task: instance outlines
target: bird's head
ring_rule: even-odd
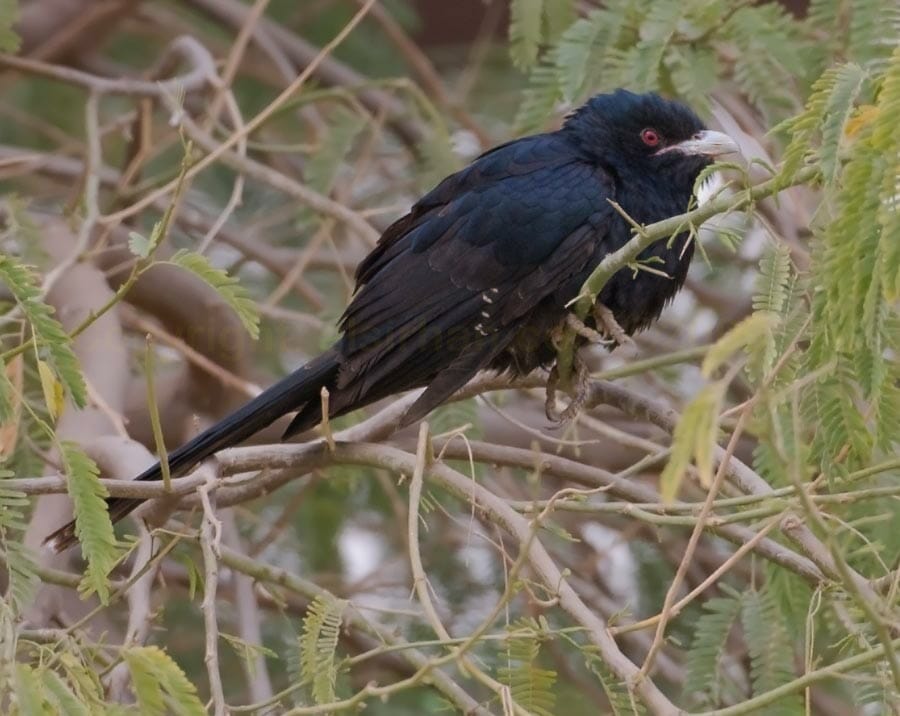
[[[594,160],[611,169],[624,179],[639,176],[668,184],[671,188],[690,192],[700,171],[718,156],[738,151],[738,146],[727,134],[707,129],[694,112],[681,103],[663,98],[653,93],[637,94],[621,89],[611,93],[596,95],[569,116],[564,131],[571,133],[582,150]]]

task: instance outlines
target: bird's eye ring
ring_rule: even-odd
[[[645,145],[652,147],[658,145],[662,139],[656,130],[649,128],[641,130],[640,136]]]

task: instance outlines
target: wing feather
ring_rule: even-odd
[[[342,318],[341,363],[337,385],[347,405],[419,385],[430,384],[411,415],[430,410],[501,353],[534,308],[593,264],[606,237],[606,221],[611,214],[612,180],[603,170],[583,160],[575,149],[554,135],[542,135],[503,146],[483,156],[467,169],[445,180],[415,205],[409,215],[394,223],[356,274],[360,286]]]

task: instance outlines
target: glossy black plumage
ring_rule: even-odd
[[[636,221],[647,224],[686,211],[697,175],[712,160],[697,137],[709,134],[691,110],[653,95],[636,95],[622,90],[594,98],[569,117],[562,129],[509,142],[487,152],[463,170],[445,179],[384,232],[377,246],[358,267],[356,293],[341,321],[342,338],[330,349],[168,456],[172,474],[182,474],[221,448],[237,444],[286,413],[298,410],[284,437],[312,428],[321,418],[320,390],[328,387],[332,418],[407,389],[428,386],[402,419],[405,425],[422,418],[483,368],[525,373],[554,359],[549,333],[565,318],[567,304],[603,257],[623,245],[632,235],[628,223],[609,203],[613,199]],[[652,266],[658,273],[621,271],[610,280],[600,298],[628,334],[653,322],[683,283],[694,248],[683,234],[668,245],[663,240],[649,247],[640,258],[659,257]],[[121,519],[141,502],[117,497],[109,501],[112,520]],[[47,538],[60,550],[73,542],[71,523]],[[159,464],[136,479],[160,480]]]

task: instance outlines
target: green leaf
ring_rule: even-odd
[[[74,443],[62,442],[62,457],[67,479],[67,491],[73,503],[75,534],[81,544],[82,554],[88,563],[81,589],[88,593],[96,592],[104,604],[108,602],[109,594],[108,576],[119,558],[116,540],[106,504],[108,492],[99,477],[99,470],[94,462]]]
[[[44,691],[48,698],[55,706],[58,713],[67,716],[90,716],[90,710],[78,697],[60,675],[51,669],[43,669],[41,673],[41,680]]]
[[[199,698],[195,686],[191,683],[178,665],[166,652],[155,646],[129,648],[122,654],[129,668],[136,697],[142,713],[150,716],[163,715],[171,711],[178,716],[206,716],[207,712]]]
[[[625,71],[621,79],[621,84],[639,92],[656,91],[660,88],[660,79],[661,65],[667,46],[667,38],[642,41],[627,50],[624,54],[622,61]]]
[[[460,157],[455,153],[447,132],[440,128],[431,132],[427,138],[418,145],[420,160],[420,168],[418,174],[418,184],[425,192],[438,183],[445,177],[461,169]]]
[[[351,149],[356,138],[366,126],[366,118],[357,112],[340,109],[329,118],[329,131],[321,143],[311,155],[304,168],[304,176],[308,184],[321,193],[327,193],[331,191],[341,165]]]
[[[728,38],[735,46],[734,57],[733,79],[752,102],[762,109],[767,118],[798,109],[795,86],[804,69],[801,56],[797,48],[805,45],[797,30],[797,25],[777,3],[756,6],[744,6],[732,15],[720,34],[720,39]]]
[[[643,42],[654,44],[667,44],[675,32],[684,8],[683,0],[656,0],[651,6],[649,11],[640,26],[640,37]]]
[[[897,45],[897,27],[886,14],[885,3],[881,0],[855,0],[849,5],[850,15],[848,44],[849,56],[853,59],[869,66],[887,54],[887,48]]]
[[[343,614],[348,602],[325,595],[319,595],[311,603],[304,619],[302,632],[299,638],[301,675],[304,682],[311,684],[313,697],[318,704],[329,703],[335,700],[335,685],[338,671],[335,665],[335,660]]]
[[[72,651],[58,651],[57,657],[60,664],[65,673],[66,680],[71,685],[78,695],[81,702],[87,705],[90,714],[103,713],[104,701],[104,689],[97,671],[84,663]]]
[[[134,231],[130,231],[128,237],[128,246],[131,253],[140,258],[147,258],[150,254],[153,248],[150,240],[139,233]]]
[[[848,445],[850,449],[846,463],[853,469],[862,465],[871,456],[872,436],[856,404],[853,386],[845,373],[851,369],[847,365],[833,375],[815,384],[809,394],[805,416],[815,428],[811,449],[813,458],[826,475],[833,476],[837,467],[834,460]]]
[[[692,457],[695,461],[702,484],[707,487],[712,483],[713,449],[716,442],[718,416],[721,409],[725,386],[722,382],[715,382],[704,387],[686,407],[674,431],[670,458],[660,477],[660,490],[663,501],[671,502],[676,496]]]
[[[553,113],[556,106],[562,97],[557,78],[557,70],[554,65],[542,63],[533,68],[528,80],[528,87],[522,92],[522,100],[514,122],[514,128],[517,133],[531,132],[541,129]]]
[[[757,277],[755,292],[752,301],[753,311],[765,311],[781,316],[787,304],[788,298],[788,285],[791,274],[791,263],[790,250],[785,244],[779,243],[770,247],[764,254],[759,263],[759,273]]]
[[[64,405],[64,389],[49,366],[45,361],[38,360],[37,364],[39,377],[40,382],[46,406],[51,419],[56,419],[62,412]]]
[[[820,160],[824,182],[833,183],[838,176],[839,166],[838,157],[846,123],[855,108],[855,103],[864,85],[867,75],[858,65],[848,64],[838,68],[835,80],[825,104],[824,113],[825,117],[822,126],[822,138],[820,152]]]
[[[765,693],[794,679],[793,654],[793,642],[788,633],[776,606],[768,593],[751,590],[742,595],[742,622],[751,662],[751,675],[754,696]],[[802,711],[795,693],[765,707],[767,716],[794,716]]]
[[[18,709],[18,716],[45,716],[43,692],[35,670],[27,664],[17,664],[15,668],[15,690],[14,699]]]
[[[555,66],[562,95],[568,101],[574,101],[580,93],[588,74],[588,64],[593,48],[603,29],[608,13],[601,9],[595,9],[590,12],[587,17],[579,19],[564,31],[554,52]]]
[[[13,29],[19,18],[19,10],[17,0],[0,0],[0,51],[10,53],[17,53],[20,47],[20,38]]]
[[[557,86],[562,98],[570,102],[575,101],[583,92],[585,85],[597,81],[592,72],[596,66],[604,67],[604,79],[612,72],[606,53],[614,49],[612,46],[623,28],[627,9],[620,0],[605,3],[603,8],[591,10],[586,17],[578,19],[567,28],[550,54],[557,74]]]
[[[709,98],[718,81],[718,67],[715,49],[708,47],[679,46],[669,46],[666,51],[663,62],[669,71],[672,83],[680,96],[699,113],[704,114],[709,111]]]
[[[601,658],[595,652],[586,650],[587,665],[597,677],[606,695],[613,716],[643,716],[647,711],[641,703],[634,698],[626,683],[621,682]]]
[[[247,641],[237,636],[228,634],[223,632],[219,632],[219,636],[234,650],[236,654],[243,662],[245,668],[251,677],[255,676],[256,663],[257,657],[264,656],[275,658],[278,656],[274,651],[260,644],[255,644]]]
[[[145,660],[136,658],[127,651],[124,655],[125,660],[128,665],[132,681],[132,688],[138,705],[142,713],[148,716],[166,716],[165,697],[161,685],[151,667],[146,664]]]
[[[748,370],[754,380],[760,380],[769,374],[784,347],[782,344],[789,340],[786,335],[794,336],[797,329],[793,324],[791,313],[796,286],[796,276],[793,270],[789,248],[783,244],[777,243],[767,249],[760,260],[752,303],[755,312],[769,315],[779,324],[765,334],[762,343],[753,350]],[[783,370],[781,374],[787,376],[787,371]]]
[[[878,219],[881,228],[877,264],[883,293],[886,300],[895,302],[900,296],[900,211],[898,207],[898,188],[900,184],[900,163],[896,159],[900,146],[900,139],[897,135],[896,119],[900,112],[900,45],[892,55],[878,95],[878,112],[875,118],[871,139],[874,150],[882,157],[895,157],[894,162],[888,162],[879,190]]]
[[[37,574],[37,565],[31,551],[24,543],[24,534],[27,527],[25,515],[30,502],[24,493],[6,489],[0,486],[0,546],[3,550],[8,583],[6,599],[15,615],[21,615],[25,609],[32,605],[40,580]]]
[[[259,335],[259,316],[255,302],[251,299],[247,290],[241,285],[236,277],[229,276],[224,270],[212,266],[206,257],[198,253],[184,250],[180,250],[171,257],[168,262],[189,271],[205,282],[218,293],[225,302],[233,309],[252,338],[257,339]]]
[[[763,337],[770,333],[778,319],[768,312],[754,312],[727,331],[709,350],[704,358],[701,368],[702,374],[708,378],[712,376],[720,366],[740,350],[754,345]]]
[[[4,424],[10,422],[15,416],[17,401],[16,389],[9,377],[8,371],[11,370],[10,365],[15,365],[11,363],[7,365],[0,362],[0,424]],[[15,357],[13,361],[18,360]]]
[[[876,432],[875,439],[878,446],[888,454],[891,450],[893,445],[900,442],[900,366],[894,361],[888,375],[882,384],[880,392],[874,402]]]
[[[510,54],[514,64],[519,68],[526,69],[532,66],[537,59],[541,38],[541,31],[543,8],[543,0],[511,0],[510,11],[509,37],[510,41]]]
[[[34,340],[38,347],[40,355],[54,371],[77,407],[84,407],[87,400],[87,392],[79,365],[71,346],[71,339],[53,315],[53,309],[43,301],[37,279],[32,271],[9,255],[0,255],[0,279],[6,284],[31,326]]]
[[[739,599],[728,597],[708,599],[703,605],[704,612],[697,621],[692,643],[687,655],[686,673],[683,690],[686,695],[709,694],[711,703],[716,704],[720,702],[719,693],[723,676],[721,663],[726,651],[728,637],[741,610],[741,603]]]
[[[509,628],[510,635],[507,640],[506,665],[498,669],[498,679],[509,687],[513,700],[525,710],[538,716],[552,716],[555,712],[555,695],[552,689],[557,679],[555,671],[540,668],[537,664],[543,631],[535,621],[525,618],[512,623]]]
[[[766,562],[764,566],[766,578],[766,589],[783,618],[790,634],[796,634],[804,628],[812,597],[812,590],[808,584],[794,573],[772,562]]]
[[[543,0],[543,7],[544,15],[547,31],[547,40],[552,42],[557,40],[567,27],[568,28],[575,18],[575,0]]]

